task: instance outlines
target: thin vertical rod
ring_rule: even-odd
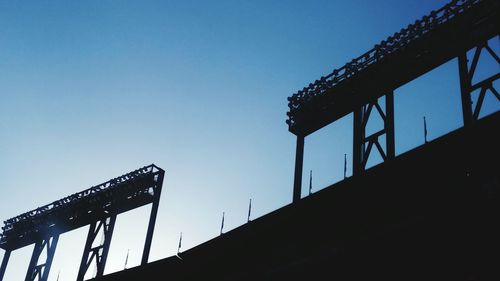
[[[225,216],[225,212],[223,212],[222,217],[221,223],[220,234],[221,235],[223,234],[224,222]]]
[[[391,160],[395,158],[395,143],[394,120],[394,95],[393,91],[391,91],[385,95],[385,104],[386,108],[385,113],[386,118],[385,119],[386,144],[386,151],[387,159]]]
[[[345,153],[344,155],[344,179],[346,179],[347,167],[347,157]]]
[[[469,74],[467,63],[467,55],[465,51],[458,56],[458,62],[460,85],[461,93],[462,109],[464,126],[469,126],[473,121],[472,104],[470,88],[471,90],[471,80]]]
[[[152,242],[156,219],[159,206],[159,203],[162,187],[164,176],[164,171],[160,169],[158,176],[156,189],[154,191],[154,195],[155,197],[152,206],[149,223],[144,247],[143,254],[141,262],[141,265],[144,265],[148,263],[149,256]]]
[[[2,281],[5,273],[6,271],[7,265],[10,257],[11,251],[12,250],[6,250],[4,254],[0,268],[0,281]]]
[[[252,199],[250,199],[249,203],[248,214],[247,218],[247,222],[250,222],[251,211],[252,203]]]
[[[303,165],[304,143],[304,137],[299,135],[297,135],[296,151],[295,166],[294,178],[293,199],[293,203],[300,201],[301,197],[301,189],[302,179]]]

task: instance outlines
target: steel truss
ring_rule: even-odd
[[[107,257],[116,220],[116,214],[109,217],[93,223],[90,225],[84,250],[77,278],[77,281],[83,281],[85,276],[91,265],[95,263],[96,269],[96,277],[103,276]],[[94,242],[100,239],[99,234],[102,230],[102,240],[100,245],[93,246]]]
[[[35,244],[34,248],[28,269],[26,276],[25,281],[32,281],[36,280],[43,281],[47,281],[50,269],[54,256],[59,237],[59,235],[55,235],[50,237],[40,240]],[[44,250],[46,251],[46,260],[40,264],[40,258]]]
[[[385,112],[381,107],[377,99],[363,106],[358,110],[354,111],[353,153],[353,174],[356,175],[362,172],[365,168],[374,145],[376,147],[380,155],[384,161],[395,158],[394,122],[394,103],[393,92],[391,91],[385,95]],[[382,119],[384,124],[382,129],[366,137],[366,127],[374,108]],[[379,138],[385,135],[386,141],[385,149],[381,146]]]
[[[498,92],[495,88],[493,82],[500,78],[500,71],[481,81],[474,84],[472,83],[482,50],[486,51],[500,66],[500,59],[498,54],[489,46],[488,41],[485,41],[477,46],[474,51],[474,54],[469,68],[468,63],[467,52],[461,53],[458,57],[458,62],[461,92],[463,117],[464,125],[467,126],[478,120],[485,96],[489,91],[493,94],[500,103],[500,96]],[[479,89],[478,99],[475,106],[473,109],[472,94]],[[500,39],[500,35],[496,37]]]

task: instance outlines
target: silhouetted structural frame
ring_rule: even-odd
[[[12,251],[25,246],[35,243],[35,245],[24,281],[38,280],[43,281],[47,280],[59,237],[63,233],[90,224],[82,258],[78,274],[77,281],[82,281],[91,266],[95,263],[97,276],[103,276],[104,270],[117,215],[135,208],[151,203],[152,205],[143,253],[141,264],[145,265],[148,261],[164,176],[164,170],[152,164],[85,190],[5,221],[5,225],[0,240],[0,247],[6,251],[0,268],[0,281],[2,280]],[[95,242],[100,232],[104,235],[100,244]],[[46,260],[40,260],[43,251],[46,251]]]
[[[500,76],[499,72],[477,83],[472,83],[481,51],[486,51],[500,64],[499,56],[488,44],[488,40],[500,34],[499,0],[455,0],[415,22],[382,42],[369,51],[299,91],[288,98],[289,108],[287,124],[290,132],[297,135],[293,202],[300,200],[302,179],[304,144],[304,137],[353,112],[353,175],[358,175],[364,172],[370,154],[375,147],[384,161],[391,161],[395,156],[394,119],[394,90],[454,58],[458,58],[458,65],[464,126],[468,126],[478,120],[484,98],[489,90],[500,102],[500,96],[493,84]],[[370,135],[366,135],[366,126],[371,115],[375,110],[383,120],[383,128]],[[479,96],[476,106],[472,108],[471,94],[479,90]],[[472,60],[468,64],[467,52],[475,48]],[[378,99],[385,95],[385,110],[380,105]],[[385,135],[385,148],[378,140]]]

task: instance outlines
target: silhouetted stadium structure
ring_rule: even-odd
[[[499,102],[500,96],[493,83],[500,78],[499,72],[475,84],[473,79],[481,52],[487,52],[500,65],[499,56],[487,42],[499,36],[500,22],[500,2],[496,0],[458,0],[450,3],[402,29],[362,55],[289,97],[288,127],[297,138],[294,182],[292,203],[178,255],[147,264],[147,261],[164,171],[152,165],[6,221],[0,243],[0,247],[6,250],[0,273],[1,280],[11,251],[28,244],[36,243],[26,280],[46,280],[59,234],[90,223],[90,228],[78,280],[82,280],[94,256],[99,269],[95,280],[394,280],[500,280],[500,187],[498,131],[500,122],[499,111],[479,119],[485,95],[494,95]],[[461,92],[463,127],[396,157],[395,153],[393,92],[397,88],[457,57]],[[305,137],[350,113],[354,114],[353,135],[353,176],[302,199],[301,188]],[[153,207],[141,266],[102,276],[116,214],[152,202]],[[383,128],[371,135],[366,135],[366,124],[374,111],[383,119]],[[104,227],[106,233],[102,252],[90,247],[100,227]],[[384,162],[369,169],[365,165],[375,147]],[[38,264],[38,257],[45,247],[49,253],[46,263]],[[473,108],[472,93],[478,93],[478,98]],[[379,103],[380,97],[385,97],[385,109]],[[467,57],[468,50],[473,50],[472,59]],[[378,140],[385,136],[385,143]]]
[[[90,224],[89,230],[78,275],[77,280],[82,281],[88,269],[95,263],[97,269],[96,276],[98,277],[103,275],[117,214],[151,203],[152,207],[141,264],[146,264],[148,260],[161,191],[164,174],[163,170],[154,165],[149,165],[80,192],[12,218],[4,222],[3,233],[0,239],[0,247],[6,251],[0,269],[0,281],[3,277],[10,255],[12,251],[33,243],[35,244],[25,280],[47,280],[59,237],[63,233]],[[103,238],[99,246],[93,246],[99,237],[99,233],[103,233]],[[45,260],[39,260],[46,250]]]

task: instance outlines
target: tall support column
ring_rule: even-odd
[[[470,92],[471,84],[471,80],[469,77],[469,73],[467,63],[468,63],[466,51],[458,56],[458,61],[460,84],[461,96],[462,106],[463,120],[464,126],[468,126],[472,123],[473,119],[472,108],[472,102]]]
[[[116,219],[116,214],[114,214],[109,217],[93,223],[90,226],[78,274],[77,281],[83,281],[86,273],[95,260],[96,266],[96,277],[103,276],[107,257],[109,250],[110,245],[114,227]],[[97,246],[93,247],[94,241],[99,238],[97,237],[100,232],[101,229],[103,234],[103,239],[102,244]]]
[[[300,201],[301,197],[301,189],[302,179],[303,165],[304,143],[304,136],[298,135],[297,136],[296,150],[295,167],[294,178],[293,199],[293,203]]]
[[[149,223],[144,247],[143,254],[141,262],[141,266],[147,264],[149,257],[150,250],[155,226],[158,209],[164,176],[164,171],[160,171],[158,175],[155,179],[156,184],[153,188],[153,192],[154,200],[153,200]]]
[[[390,160],[395,158],[395,142],[394,119],[394,94],[392,90],[386,94],[385,99],[386,112],[385,113],[385,120],[384,124],[386,133],[386,150],[387,158]]]
[[[364,139],[365,129],[363,124],[364,106],[359,109],[354,111],[353,114],[353,165],[352,163],[353,171],[353,176],[360,174],[364,170],[363,161],[364,157],[365,145]]]
[[[59,235],[54,235],[56,236],[46,238],[35,243],[35,245],[25,279],[25,281],[32,281],[36,280],[43,281],[47,281],[48,277],[58,241]],[[46,251],[46,258],[45,262],[39,263],[40,256],[45,249]]]
[[[4,254],[0,268],[0,281],[2,281],[5,273],[10,256],[11,252],[11,250],[6,250]]]
[[[353,175],[360,175],[365,169],[368,159],[373,148],[376,148],[383,160],[386,161],[395,158],[395,145],[394,122],[394,101],[393,92],[391,91],[385,95],[385,113],[377,99],[371,102],[354,111],[353,126]],[[376,132],[366,137],[366,127],[372,112],[375,110],[383,120],[383,128]],[[385,134],[386,142],[385,148],[384,149],[380,143],[379,138]]]

